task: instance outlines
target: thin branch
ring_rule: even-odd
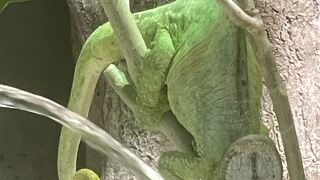
[[[113,64],[110,64],[104,71],[103,73],[105,77],[108,81],[111,86],[115,91],[121,98],[125,103],[131,110],[134,110],[136,107],[135,98],[136,100],[136,93],[134,87],[131,87],[134,85],[130,85],[129,81],[126,77],[126,75]]]
[[[116,35],[117,35],[122,52],[126,60],[129,74],[134,83],[136,82],[136,67],[140,65],[143,57],[147,51],[147,47],[138,28],[130,11],[127,3],[123,0],[101,0],[101,5],[102,5]]]
[[[233,7],[237,4],[229,2],[233,0],[217,0],[226,11],[234,22],[234,23],[247,30],[250,34],[249,39],[254,51],[255,56],[259,62],[262,70],[262,74],[265,80],[267,88],[269,89],[275,112],[279,124],[285,152],[287,160],[288,169],[291,180],[304,180],[305,178],[303,166],[296,132],[294,126],[294,122],[287,94],[286,86],[281,77],[276,64],[275,57],[272,50],[272,46],[263,27],[263,22],[260,16],[248,18],[248,15],[243,12],[239,7]],[[254,4],[252,0],[247,0],[243,8],[250,9],[255,9]],[[244,0],[241,2],[244,3]]]
[[[260,29],[262,26],[263,28],[263,24],[259,19],[250,16],[239,7],[234,1],[235,0],[217,0],[218,4],[219,2],[220,4],[229,15],[235,24],[242,28],[247,29]]]

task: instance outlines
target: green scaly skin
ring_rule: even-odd
[[[159,163],[160,170],[166,179],[200,179],[204,180],[214,178],[212,173],[222,160],[229,146],[239,138],[251,134],[258,134],[260,130],[259,113],[261,90],[261,79],[257,62],[249,52],[251,48],[247,45],[244,33],[232,23],[222,11],[215,0],[178,0],[174,3],[139,13],[134,15],[141,33],[150,50],[142,61],[142,65],[138,67],[136,88],[137,92],[136,104],[137,108],[133,110],[137,121],[141,126],[152,129],[157,127],[162,116],[167,110],[172,110],[178,120],[195,139],[194,148],[195,156],[187,155],[180,152],[169,152],[162,154]],[[123,59],[118,43],[109,23],[100,27],[89,37],[82,50],[77,63],[68,108],[82,116],[87,117],[93,94],[99,75],[110,64]],[[75,165],[80,137],[63,127],[61,134],[58,161],[59,180],[70,180],[74,175],[76,169]]]

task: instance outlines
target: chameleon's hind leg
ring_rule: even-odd
[[[162,154],[159,161],[159,168],[161,173],[166,179],[171,180],[179,179],[184,180],[197,180],[201,179],[203,180],[207,180],[210,176],[208,173],[211,166],[206,164],[197,157],[192,156],[176,151],[170,151],[172,152],[167,152]]]
[[[68,109],[84,117],[87,117],[90,107],[96,84],[101,73],[108,65],[123,58],[119,48],[117,40],[109,23],[108,23],[95,30],[95,31],[88,39],[83,47],[79,56],[75,70],[71,93],[68,104]],[[76,163],[78,148],[81,137],[66,127],[62,127],[60,138],[58,154],[58,172],[59,180],[71,180],[76,170]]]

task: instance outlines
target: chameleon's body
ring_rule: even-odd
[[[162,156],[161,160],[168,170],[173,170],[181,179],[213,179],[210,176],[214,169],[218,166],[230,144],[239,138],[249,134],[258,134],[260,129],[259,115],[261,84],[258,65],[254,58],[247,54],[248,50],[246,45],[244,32],[230,22],[213,1],[208,1],[207,4],[190,11],[199,12],[206,12],[208,19],[201,23],[202,30],[198,33],[193,28],[188,36],[186,43],[190,45],[185,49],[186,53],[178,54],[174,61],[167,78],[168,94],[171,109],[179,121],[192,135],[195,139],[195,150],[197,153],[197,157],[188,157],[184,158],[184,155],[179,153],[167,153],[171,160],[167,163],[166,157]],[[189,22],[197,22],[196,17]],[[172,159],[176,159],[177,163],[171,163]],[[192,38],[192,34],[196,34],[194,35],[199,38]],[[215,4],[210,8],[209,3]]]
[[[136,87],[137,92],[136,103],[136,109],[133,109],[137,122],[144,127],[153,128],[157,127],[162,116],[166,111],[171,110],[182,125],[194,137],[194,155],[186,154],[179,152],[168,152],[162,155],[159,162],[160,170],[167,179],[214,179],[213,171],[218,167],[230,145],[241,137],[251,134],[256,134],[260,133],[259,111],[261,92],[261,79],[258,65],[252,54],[250,46],[246,42],[245,34],[229,20],[215,0],[178,0],[173,3],[134,15],[141,33],[150,51],[142,61],[138,68]],[[102,71],[110,64],[123,59],[117,40],[109,23],[98,28],[89,38],[80,53],[75,72],[74,80],[68,108],[85,117],[88,113],[97,81]],[[81,170],[74,176],[77,153],[80,137],[63,127],[60,142],[58,162],[59,180],[84,179],[95,180],[99,178],[92,172],[87,170]],[[0,12],[10,1],[0,0]],[[11,2],[18,2],[26,0],[16,0]]]
[[[204,179],[220,179],[222,175],[215,172],[226,154],[227,150],[236,141],[240,144],[251,138],[246,138],[241,141],[237,141],[241,137],[251,134],[256,134],[260,133],[259,111],[261,92],[261,79],[258,65],[252,54],[251,49],[246,40],[244,32],[234,25],[223,12],[215,0],[178,0],[173,3],[134,15],[141,33],[147,45],[150,50],[140,64],[137,71],[135,109],[133,109],[137,122],[144,127],[156,128],[164,113],[169,110],[173,112],[179,122],[194,137],[194,153],[186,154],[179,152],[169,152],[162,154],[159,163],[160,170],[167,179]],[[85,117],[88,113],[97,81],[102,71],[110,64],[124,59],[117,41],[109,22],[95,30],[86,42],[80,54],[75,71],[74,80],[68,108]],[[75,174],[75,165],[80,137],[64,127],[61,134],[58,161],[59,180],[81,180],[79,179],[95,180],[99,179],[91,170],[82,169]],[[28,1],[26,0],[0,0],[0,13],[8,3]]]
[[[163,113],[171,109],[179,121],[195,139],[195,158],[178,152],[167,152],[161,156],[159,167],[167,179],[209,179],[214,168],[218,166],[230,144],[239,138],[248,134],[259,133],[260,126],[259,117],[259,110],[261,93],[261,79],[257,62],[246,53],[251,49],[246,45],[244,33],[232,23],[222,11],[215,0],[178,0],[173,3],[134,15],[141,33],[150,51],[139,68],[137,79],[137,103],[138,107],[134,112],[139,123],[146,127],[153,127],[157,126]],[[117,40],[108,22],[96,30],[88,39],[82,50],[76,67],[71,96],[67,107],[83,116],[87,116],[96,83],[100,74],[109,64],[123,59]],[[60,142],[59,155],[59,172],[60,180],[70,180],[75,170],[74,164],[80,137],[74,134],[67,129],[63,128]]]

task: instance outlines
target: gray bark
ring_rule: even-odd
[[[312,180],[320,179],[320,150],[319,141],[320,103],[320,82],[319,84],[320,64],[319,49],[320,41],[318,37],[320,36],[319,12],[320,8],[319,5],[320,1],[316,0],[291,0],[287,1],[267,0],[257,0],[256,4],[261,12],[266,26],[269,37],[273,45],[279,69],[282,77],[285,81],[287,85],[288,95],[294,118],[305,170],[306,178]],[[271,130],[270,134],[277,146],[282,156],[284,168],[286,165],[279,129],[274,113],[272,110],[272,104],[266,90],[264,90],[264,100],[262,105],[263,109],[263,120],[267,123]],[[285,179],[288,179],[287,173],[285,173]]]
[[[100,1],[80,0],[67,0],[68,5],[69,7],[71,23],[71,38],[73,50],[74,59],[76,60],[78,56],[82,46],[87,38],[98,26],[104,23],[107,19],[101,6],[99,2]]]
[[[320,38],[319,9],[319,0],[291,0],[287,1],[267,0],[257,0],[256,5],[262,13],[269,37],[274,47],[274,51],[277,58],[278,67],[281,73],[282,77],[287,83],[288,94],[294,117],[304,163],[305,171],[307,179],[320,179],[320,150],[319,141],[320,101],[320,75],[320,53],[319,49],[320,45]],[[141,157],[152,165],[155,165],[160,153],[170,146],[168,141],[160,134],[143,130],[136,127],[133,123],[132,115],[130,111],[115,93],[105,80],[101,79],[96,89],[94,99],[89,116],[89,118],[108,131],[113,136]],[[106,21],[106,17],[98,1],[80,0],[68,0],[72,21],[73,53],[76,58],[85,40],[96,27]],[[91,168],[102,175],[102,179],[134,179],[133,175],[116,163],[110,161],[91,150],[87,148],[87,167]],[[283,150],[278,125],[274,114],[272,110],[272,105],[265,89],[264,91],[264,100],[262,104],[263,112],[262,110],[263,119],[267,124],[270,129],[270,135],[278,146],[278,150],[282,153],[283,162],[285,167]],[[141,10],[168,2],[168,0],[132,0],[131,4],[132,10]]]

